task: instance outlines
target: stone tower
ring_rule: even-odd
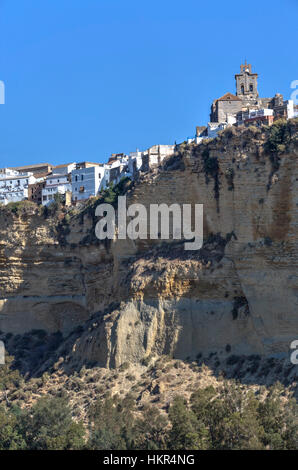
[[[245,60],[245,64],[240,65],[240,73],[235,75],[236,83],[236,94],[241,100],[245,101],[256,100],[258,97],[257,82],[258,74],[252,73],[251,68],[251,64],[247,64]]]

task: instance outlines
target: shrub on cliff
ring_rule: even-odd
[[[38,207],[36,203],[26,200],[22,200],[24,201],[12,202],[11,202],[4,206],[5,205],[0,205],[1,210],[6,212],[7,213],[12,213],[16,215],[31,215],[35,212],[38,211]]]
[[[11,366],[15,358],[7,355],[5,357],[5,364],[0,366],[0,392],[2,392],[6,395],[9,391],[14,390],[18,387],[19,387],[22,379],[18,370],[14,370]]]
[[[111,184],[102,192],[102,199],[99,203],[106,203],[110,204],[115,207],[116,207],[118,200],[118,196],[121,196],[125,194],[131,185],[132,184],[131,180],[127,177],[121,179],[119,183],[115,185]]]
[[[271,189],[272,183],[272,177],[275,172],[278,171],[280,164],[280,155],[288,151],[292,136],[293,128],[293,123],[282,119],[278,119],[272,126],[268,127],[266,139],[264,146],[264,150],[269,154],[272,170],[269,176],[269,180],[267,186],[267,190]]]
[[[279,166],[279,161],[276,156],[283,153],[287,150],[291,140],[291,131],[290,126],[288,121],[280,119],[276,121],[273,125],[268,128],[267,138],[264,147],[265,151],[269,153],[272,156],[270,157],[273,167],[277,170]]]

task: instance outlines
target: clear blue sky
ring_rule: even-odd
[[[41,162],[60,163],[67,161],[106,161],[111,152],[131,152],[137,148],[144,149],[151,145],[179,142],[194,134],[195,126],[207,123],[211,101],[228,91],[235,92],[234,76],[245,57],[253,66],[253,70],[259,73],[259,93],[265,97],[281,92],[288,99],[291,93],[290,82],[298,79],[297,38],[298,0],[205,1],[185,0],[0,0],[0,79],[6,84],[6,105],[0,105],[0,167]]]

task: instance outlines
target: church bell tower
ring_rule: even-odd
[[[254,100],[258,98],[258,94],[257,85],[258,74],[252,73],[251,68],[251,64],[247,64],[245,60],[245,64],[240,65],[240,73],[235,75],[236,83],[236,94],[240,99],[245,100]]]

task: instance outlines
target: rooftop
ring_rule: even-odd
[[[229,93],[227,93],[221,97],[216,100],[215,101],[215,102],[220,101],[241,101],[241,99],[235,95],[232,95],[234,94],[227,92]]]

